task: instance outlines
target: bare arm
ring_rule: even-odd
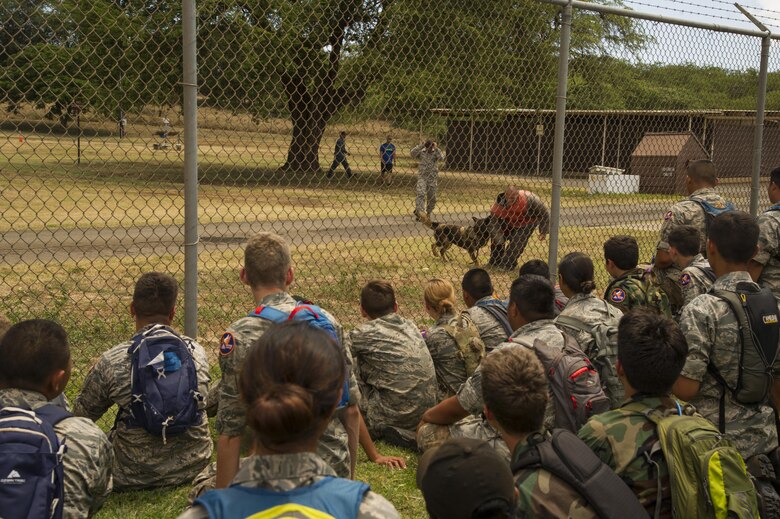
[[[456,396],[453,396],[441,402],[435,406],[427,410],[423,415],[421,421],[434,424],[445,425],[450,425],[464,418],[469,414],[461,405]]]
[[[355,470],[358,454],[358,448],[360,432],[360,423],[362,420],[359,409],[357,405],[350,405],[341,411],[340,419],[346,430],[348,438],[348,449],[350,456],[350,478],[354,478]]]
[[[220,435],[217,442],[217,461],[216,488],[218,489],[227,487],[238,472],[241,440],[241,436],[232,436]]]
[[[680,375],[673,386],[672,392],[679,398],[686,401],[690,401],[698,394],[700,387],[700,382]]]
[[[368,431],[364,420],[361,413],[359,415],[359,423],[360,427],[359,436],[360,446],[362,447],[370,461],[377,464],[385,465],[391,468],[406,468],[406,463],[404,459],[400,457],[390,456],[381,456],[378,451]]]

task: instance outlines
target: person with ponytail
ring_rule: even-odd
[[[217,519],[252,516],[261,512],[270,517],[282,516],[362,519],[377,518],[399,518],[398,513],[390,502],[371,491],[365,483],[338,478],[333,470],[316,452],[321,436],[327,427],[340,399],[347,368],[341,350],[327,333],[304,322],[289,321],[274,325],[255,342],[243,365],[239,383],[241,397],[247,408],[247,425],[252,429],[255,439],[255,454],[244,463],[228,488],[208,492],[195,501],[194,507],[180,515],[180,519]]]
[[[555,321],[558,327],[575,338],[583,351],[597,368],[606,394],[609,398],[613,409],[622,403],[624,392],[622,385],[618,379],[615,365],[617,358],[617,327],[623,312],[592,294],[596,287],[594,280],[594,267],[591,258],[580,252],[573,252],[565,256],[558,266],[558,281],[561,289],[569,301]]]
[[[428,281],[424,290],[424,304],[427,314],[436,321],[428,330],[425,341],[434,363],[439,392],[438,401],[453,396],[473,371],[484,354],[484,344],[479,336],[479,332],[467,313],[458,313],[456,307],[456,297],[453,284],[437,277]],[[469,348],[463,351],[462,346],[468,346],[470,341],[482,346],[480,355],[480,348]]]

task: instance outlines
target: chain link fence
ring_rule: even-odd
[[[199,2],[197,13],[198,223],[197,264],[197,336],[213,352],[221,330],[252,307],[251,295],[238,279],[246,236],[273,230],[290,240],[297,278],[291,291],[329,308],[349,327],[360,322],[358,294],[365,281],[381,276],[394,282],[402,314],[426,325],[421,289],[428,278],[443,277],[456,285],[470,265],[469,253],[453,245],[448,262],[432,255],[433,232],[413,217],[419,167],[410,150],[428,139],[442,150],[433,220],[462,227],[488,215],[496,196],[511,184],[538,194],[550,208],[554,190],[556,90],[563,23],[561,6],[535,1],[422,2],[417,0],[329,0],[294,2]],[[97,355],[134,332],[128,308],[135,279],[144,271],[165,271],[184,281],[185,140],[182,15],[179,3],[69,0],[62,2],[20,0],[0,5],[0,96],[6,109],[0,124],[0,178],[0,311],[14,320],[44,316],[62,322],[70,333],[75,363],[73,393]],[[643,260],[650,261],[664,212],[683,194],[685,160],[712,157],[722,173],[721,189],[743,209],[749,208],[761,49],[761,37],[575,9],[571,25],[566,130],[561,159],[562,175],[557,257],[574,250],[592,255],[602,291],[608,280],[601,261],[603,241],[617,233],[637,236]],[[780,162],[780,52],[770,54],[761,176]],[[519,261],[550,258],[549,241],[533,235]],[[499,296],[505,297],[516,271],[491,270]],[[392,172],[382,173],[383,143],[395,145]],[[486,243],[478,258],[487,263],[491,248]],[[346,132],[341,154],[336,151],[340,132]]]

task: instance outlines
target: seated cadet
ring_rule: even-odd
[[[668,252],[675,266],[680,269],[681,273],[678,279],[678,283],[683,298],[682,307],[686,306],[697,296],[707,292],[715,280],[715,275],[707,260],[699,251],[700,234],[696,227],[688,225],[675,226],[669,233],[667,241],[669,245]]]
[[[617,376],[615,365],[617,353],[615,346],[610,340],[616,331],[622,312],[591,293],[595,288],[593,263],[587,255],[579,252],[574,252],[566,255],[558,265],[558,281],[569,302],[555,321],[557,326],[576,339],[581,349],[597,368],[605,393],[610,400],[612,407],[619,406],[623,399],[623,389]]]
[[[433,518],[462,519],[515,519],[516,499],[512,474],[504,458],[500,456],[484,441],[464,438],[448,440],[441,445],[426,452],[419,461],[416,478],[418,487],[422,492],[429,516]]]
[[[550,279],[549,265],[545,261],[538,259],[533,259],[528,261],[527,261],[521,265],[518,273],[518,277],[527,274],[533,274],[538,275],[546,279]],[[568,302],[568,298],[562,291],[559,285],[555,285],[555,316],[559,315]]]
[[[351,345],[362,398],[360,403],[361,411],[369,431],[373,437],[384,437],[392,443],[396,443],[399,435],[408,439],[402,445],[413,440],[415,427],[424,411],[435,403],[437,387],[435,370],[431,356],[415,323],[398,315],[394,291],[389,282],[382,280],[372,280],[365,285],[360,294],[361,315],[370,321],[358,326],[350,332]]]
[[[758,224],[760,229],[759,240],[759,251],[749,263],[749,271],[753,280],[763,287],[769,288],[778,300],[780,297],[780,166],[771,172],[770,180],[767,191],[771,206],[758,217]]]
[[[678,413],[678,402],[671,394],[671,389],[684,364],[688,348],[683,334],[674,322],[648,309],[638,308],[626,314],[620,322],[618,336],[618,373],[624,386],[627,399],[623,407],[594,416],[580,429],[578,436],[631,487],[650,516],[654,516],[656,504],[662,505],[658,517],[671,517],[671,491],[668,466],[661,450],[657,458],[646,457],[647,447],[659,440],[655,424],[642,416],[643,408],[659,410],[663,415],[670,411]],[[658,504],[657,480],[662,482],[661,500]]]
[[[478,330],[488,352],[506,340],[512,331],[506,316],[506,309],[502,301],[496,298],[489,273],[481,268],[473,268],[466,272],[462,279],[461,287],[463,300],[467,307],[466,311]]]
[[[97,421],[114,405],[118,406],[117,417],[111,438],[114,454],[113,480],[114,490],[135,490],[189,483],[210,462],[213,446],[205,411],[205,397],[210,379],[208,362],[204,349],[192,339],[180,335],[171,328],[178,291],[177,281],[167,274],[153,272],[142,275],[136,282],[130,307],[136,330],[134,337],[104,352],[87,375],[74,406],[74,414]],[[136,393],[149,402],[151,391],[164,391],[160,386],[150,387],[151,382],[133,376],[143,372],[136,366],[143,365],[144,347],[140,341],[147,337],[149,355],[153,358],[158,355],[153,349],[152,340],[164,341],[167,348],[181,347],[166,351],[165,379],[175,380],[172,376],[180,376],[173,392],[166,397],[171,401],[182,401],[182,394],[186,393],[184,400],[192,400],[191,415],[184,411],[190,418],[179,427],[179,432],[168,434],[164,426],[159,433],[133,404]],[[169,369],[170,355],[174,355],[179,365],[177,370]],[[188,367],[193,369],[196,380],[189,380]],[[198,399],[193,398],[190,391],[202,396]],[[132,352],[137,346],[139,361]]]
[[[649,306],[671,318],[671,310],[667,296],[654,281],[652,273],[638,267],[639,249],[636,239],[630,236],[613,236],[604,243],[604,254],[606,265],[606,270],[612,279],[605,292],[604,299],[624,313],[633,308],[640,306]]]
[[[433,361],[439,389],[437,401],[454,395],[460,387],[476,368],[484,355],[485,349],[478,330],[465,312],[457,313],[454,287],[447,281],[436,277],[428,281],[424,290],[424,303],[426,312],[436,321],[426,332],[425,341]]]
[[[7,426],[13,413],[11,407],[34,410],[40,419],[52,424],[58,440],[66,449],[62,462],[64,481],[60,484],[64,494],[63,518],[85,518],[94,515],[102,506],[111,489],[111,469],[113,461],[111,446],[105,434],[90,420],[73,416],[59,408],[48,404],[65,390],[71,373],[72,363],[65,329],[49,320],[28,320],[10,327],[0,341],[0,411]],[[10,445],[3,445],[0,463],[5,479],[12,479],[13,472],[17,472],[17,478],[26,476],[24,469],[7,466],[13,461]],[[0,515],[13,506],[6,501],[12,494],[0,493]],[[6,433],[0,433],[0,443],[5,443]],[[19,437],[15,434],[14,443],[19,444]],[[27,497],[32,494],[32,489],[28,489]],[[24,454],[18,453],[18,461]],[[31,479],[41,476],[33,474]],[[17,485],[24,486],[24,480]],[[29,500],[24,506],[30,507]]]
[[[323,432],[328,428],[340,399],[348,369],[344,362],[343,351],[328,333],[305,322],[287,321],[273,326],[254,343],[242,364],[239,384],[241,397],[247,407],[247,421],[254,434],[255,454],[245,460],[229,488],[211,491],[201,496],[190,509],[181,515],[179,519],[229,519],[241,517],[300,517],[373,519],[378,518],[394,519],[400,517],[392,504],[381,496],[372,492],[366,483],[339,478],[326,461],[316,454]]]

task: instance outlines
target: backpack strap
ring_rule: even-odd
[[[35,413],[42,418],[53,427],[65,419],[75,416],[74,415],[61,407],[53,404],[48,404],[34,410]]]
[[[513,332],[512,328],[508,320],[506,309],[501,302],[489,301],[477,302],[477,306],[485,310],[501,324],[507,336],[510,336]]]
[[[276,308],[260,305],[247,315],[250,317],[258,317],[277,323],[287,320],[291,315]]]
[[[694,268],[701,272],[710,282],[714,282],[717,278],[717,277],[714,271],[711,267],[700,267],[691,265],[690,268]]]
[[[549,439],[538,433],[529,438],[530,448],[511,463],[512,472],[517,472],[523,469],[544,469],[566,482],[582,496],[601,518],[646,517],[646,512],[634,493],[619,476],[606,465],[573,433],[564,429],[555,429]]]

